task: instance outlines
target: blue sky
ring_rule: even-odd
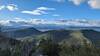
[[[12,19],[16,18],[29,19],[50,19],[48,20],[53,19],[87,19],[92,20],[90,19],[94,20],[97,19],[95,20],[100,20],[100,0],[0,0],[0,19]]]

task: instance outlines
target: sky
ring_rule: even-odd
[[[50,20],[55,19],[78,19],[82,20],[80,19],[96,20],[100,20],[100,0],[0,0],[0,20],[7,20],[20,19],[18,18],[23,19],[28,19],[26,20],[33,19],[46,19]]]

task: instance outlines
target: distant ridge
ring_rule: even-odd
[[[7,31],[3,32],[4,36],[6,36],[12,38],[22,38],[27,36],[36,35],[41,33],[42,32],[32,27],[30,27],[28,28],[20,29],[11,31]]]

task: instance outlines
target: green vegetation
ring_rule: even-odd
[[[85,43],[84,42],[84,46],[75,46],[73,45],[69,46],[64,43],[61,45],[61,49],[60,56],[100,56],[100,49],[97,48],[93,46],[90,46]]]
[[[0,56],[11,56],[11,53],[9,49],[0,49]]]
[[[28,36],[25,38],[23,38],[19,40],[14,39],[10,38],[7,38],[1,35],[0,36],[0,56],[41,56],[39,55],[46,56],[100,56],[100,47],[95,46],[95,45],[99,45],[100,45],[99,43],[100,39],[98,39],[98,41],[94,39],[92,39],[93,37],[97,37],[95,33],[95,32],[92,31],[93,34],[95,34],[95,36],[91,34],[90,35],[91,31],[89,33],[86,31],[72,31],[68,30],[70,31],[64,30],[55,30],[53,31],[54,30],[45,32],[42,34],[35,36]],[[94,40],[98,43],[96,44],[94,42],[94,41],[92,42],[91,40]],[[97,31],[98,36],[100,35],[99,31],[98,33]],[[92,38],[90,38],[91,36]]]
[[[33,56],[33,55],[36,51],[40,49],[41,50],[40,54],[41,52],[41,55],[46,56],[100,56],[100,48],[96,48],[95,46],[87,44],[84,39],[84,45],[83,46],[79,46],[71,45],[70,46],[65,43],[67,42],[63,42],[62,44],[55,43],[50,39],[40,39],[39,41],[39,45],[33,46],[33,47],[29,53],[29,55],[27,56]],[[21,55],[23,51],[21,53],[21,46],[17,45],[19,46],[16,46],[13,50],[7,49],[2,50],[4,49],[0,49],[0,56],[23,56]],[[25,52],[24,54],[26,54]]]
[[[59,45],[55,43],[53,43],[51,39],[46,39],[48,40],[42,39],[40,42],[39,48],[42,49],[43,53],[43,55],[52,56],[59,56],[59,51],[60,53],[59,46]]]

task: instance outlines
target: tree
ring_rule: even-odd
[[[0,56],[11,56],[11,53],[9,49],[0,49]]]
[[[43,39],[40,41],[39,49],[40,48],[41,48],[43,52],[43,55],[52,56],[59,56],[59,52],[60,50],[59,45],[55,43],[50,39],[45,39],[47,40]]]

